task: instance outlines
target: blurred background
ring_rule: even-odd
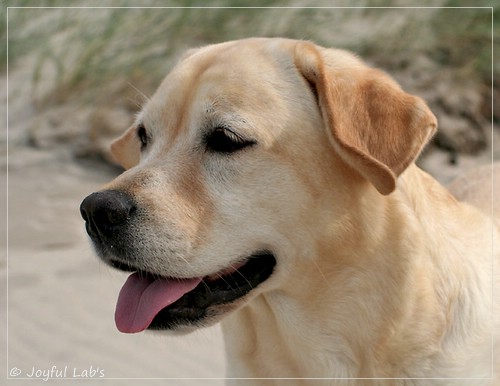
[[[440,130],[418,163],[445,184],[470,167],[500,158],[499,130],[500,108],[500,62],[491,55],[499,51],[500,14],[489,1],[474,1],[475,8],[460,8],[465,3],[458,0],[419,1],[417,8],[407,8],[408,1],[385,0],[363,1],[315,1],[316,8],[306,8],[307,1],[251,1],[252,8],[242,8],[249,2],[234,0],[210,1],[211,8],[197,8],[203,1],[136,1],[133,5],[126,1],[5,1],[0,7],[0,69],[0,111],[8,129],[0,132],[0,159],[2,182],[9,186],[1,191],[3,218],[1,240],[8,248],[0,257],[0,279],[8,297],[2,295],[0,322],[9,328],[4,340],[9,349],[0,355],[10,377],[28,379],[54,367],[69,378],[99,370],[112,382],[132,383],[134,378],[219,378],[224,376],[223,348],[219,328],[206,329],[184,339],[144,334],[130,336],[117,333],[113,320],[116,296],[126,276],[108,269],[97,261],[87,240],[78,209],[81,199],[122,171],[110,159],[108,144],[129,126],[147,96],[151,95],[180,55],[190,47],[254,36],[276,36],[311,40],[323,46],[345,48],[392,75],[406,91],[423,97],[437,116]],[[222,380],[169,379],[161,384],[223,384]]]

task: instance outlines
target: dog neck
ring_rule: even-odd
[[[423,219],[436,217],[432,203],[435,199],[449,202],[444,207],[452,211],[459,207],[453,197],[435,181],[427,182],[425,191],[410,186],[432,178],[413,166],[401,180],[399,190],[388,196],[382,196],[372,189],[363,194],[363,198],[343,221],[343,234],[326,234],[319,238],[315,255],[297,259],[296,269],[287,272],[287,284],[258,296],[241,309],[226,318],[223,323],[229,365],[228,376],[297,377],[307,374],[312,378],[328,374],[331,378],[411,377],[427,377],[432,375],[422,370],[422,363],[428,363],[430,369],[441,353],[446,338],[456,328],[462,328],[470,321],[461,321],[461,325],[450,325],[461,283],[465,278],[453,277],[440,266],[440,260],[448,257],[440,255],[437,239],[444,234],[430,234]],[[330,230],[338,232],[339,226],[329,226]],[[466,328],[488,328],[470,324]],[[428,200],[429,195],[435,196],[433,200]]]

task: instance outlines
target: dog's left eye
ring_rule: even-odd
[[[144,150],[147,146],[149,140],[147,132],[144,126],[145,125],[140,124],[137,129],[137,135],[141,143],[141,150]]]
[[[205,137],[206,148],[211,152],[224,153],[232,153],[247,147],[254,145],[256,142],[252,140],[247,140],[243,138],[229,129],[221,127],[217,127],[212,131]]]

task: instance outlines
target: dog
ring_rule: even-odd
[[[311,42],[276,38],[252,38],[191,49],[179,61],[140,112],[134,124],[110,146],[113,156],[126,170],[101,190],[85,198],[80,208],[88,233],[99,256],[109,265],[131,273],[118,296],[115,318],[118,330],[133,334],[147,329],[184,333],[221,321],[227,355],[227,381],[249,385],[500,385],[500,362],[492,350],[499,343],[500,313],[497,296],[499,285],[499,222],[491,213],[462,202],[413,162],[437,130],[437,120],[423,100],[404,92],[393,79],[344,50],[323,48]],[[491,185],[480,184],[476,190],[491,191]]]

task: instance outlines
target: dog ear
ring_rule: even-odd
[[[299,42],[295,48],[295,65],[314,91],[332,144],[343,160],[350,165],[375,186],[380,193],[386,195],[395,190],[397,177],[412,163],[435,132],[437,127],[437,120],[423,100],[402,91],[398,84],[383,72],[368,67],[351,54],[341,50],[324,49],[307,42]]]
[[[137,129],[135,125],[127,130],[124,134],[112,142],[111,147],[111,153],[116,162],[125,169],[128,169],[138,164],[140,160],[141,144],[139,138],[137,134]]]

